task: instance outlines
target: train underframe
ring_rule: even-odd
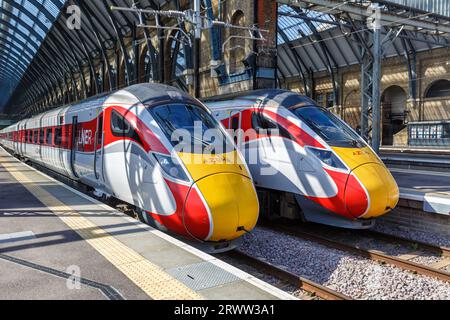
[[[260,204],[260,216],[270,220],[274,220],[283,218],[303,222],[311,222],[349,229],[369,229],[375,226],[375,219],[357,219],[351,220],[340,216],[324,208],[312,201],[301,195],[282,191],[262,188],[258,188],[257,191]]]

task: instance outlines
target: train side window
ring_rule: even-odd
[[[263,114],[254,112],[252,116],[252,123],[253,129],[257,131],[262,130],[269,130],[276,129],[278,128],[277,124],[263,115]]]
[[[292,135],[282,126],[260,113],[255,112],[252,116],[252,125],[253,129],[259,132],[262,130],[266,130],[269,135],[273,133],[274,130],[278,130],[280,136],[281,136],[288,139],[293,139]]]
[[[46,144],[48,145],[52,145],[53,139],[52,140],[53,135],[52,128],[47,128],[46,131]]]
[[[39,131],[39,144],[42,144],[40,145],[44,144],[44,130],[42,127]]]
[[[113,135],[117,137],[127,137],[132,139],[141,144],[142,144],[142,141],[139,135],[136,130],[131,127],[131,125],[124,117],[114,110],[113,109],[111,116],[111,130]]]
[[[61,146],[62,144],[62,127],[59,127],[55,128],[54,138],[54,142],[55,146]]]
[[[128,136],[129,132],[130,134],[131,127],[130,123],[121,115],[117,112],[118,111],[113,110],[111,116],[111,129],[114,136],[119,137],[123,137]]]

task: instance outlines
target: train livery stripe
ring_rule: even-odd
[[[263,114],[282,126],[283,128],[287,130],[292,137],[294,141],[303,147],[305,146],[309,146],[326,149],[317,139],[316,139],[304,130],[287,119],[283,117],[277,113],[269,110],[263,109],[253,108],[249,108],[239,113],[234,115],[229,118],[221,120],[222,124],[228,129],[230,129],[234,119],[239,118],[240,114],[242,116],[240,129],[244,130],[244,131],[253,129],[252,117],[254,113]],[[268,136],[257,133],[253,135],[246,135],[246,142],[263,138]]]
[[[161,268],[147,260],[147,259],[128,247],[105,231],[56,198],[34,181],[15,169],[16,165],[4,163],[1,165],[19,182],[70,228],[79,234],[83,239],[141,289],[151,298],[157,300],[202,300],[203,297],[165,272]],[[71,212],[70,216],[66,212]]]
[[[105,146],[118,140],[128,139],[129,140],[133,140],[141,145],[144,149],[147,152],[151,151],[166,154],[170,153],[160,140],[147,125],[132,112],[126,108],[118,106],[114,106],[106,109],[105,112],[105,123],[107,124],[111,123],[111,114],[112,110],[116,111],[126,119],[131,125],[138,135],[140,141],[127,137],[116,137],[112,134],[110,130],[105,130],[105,139],[104,144]]]

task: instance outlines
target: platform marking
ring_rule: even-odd
[[[158,266],[152,263],[136,252],[128,247],[105,231],[57,199],[43,188],[38,185],[31,179],[26,176],[19,170],[10,170],[17,169],[17,165],[6,164],[2,163],[3,167],[31,193],[69,227],[77,233],[98,252],[147,294],[151,298],[157,300],[201,300],[205,298],[168,274]],[[65,212],[64,215],[59,212]]]
[[[31,231],[23,231],[25,232],[21,232],[6,234],[1,234],[0,237],[0,244],[12,242],[15,242],[28,240],[35,239],[35,234]]]
[[[14,257],[2,254],[0,254],[0,259],[24,266],[45,273],[50,274],[57,277],[65,279],[73,279],[74,276],[71,274],[40,265],[24,260]],[[76,280],[82,284],[99,290],[105,296],[110,300],[124,300],[123,296],[114,288],[110,286],[94,281],[88,279],[75,277],[75,281]]]

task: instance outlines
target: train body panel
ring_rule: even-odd
[[[208,125],[218,131],[223,139],[228,139],[224,129],[201,103],[174,88],[162,85],[143,84],[130,87],[110,94],[89,99],[78,104],[62,108],[22,121],[0,132],[0,143],[22,158],[35,162],[72,179],[92,187],[98,195],[112,196],[136,207],[145,221],[161,229],[203,242],[219,243],[222,248],[224,243],[233,241],[254,228],[258,217],[258,202],[252,179],[245,162],[230,140],[224,144],[234,146],[230,153],[236,161],[220,165],[213,162],[218,157],[225,157],[227,153],[203,156],[199,164],[189,162],[185,159],[197,156],[194,149],[191,154],[178,151],[167,130],[178,125],[192,129],[183,113],[198,117],[203,127]],[[241,197],[218,197],[235,189],[242,189]],[[171,120],[165,117],[157,118],[165,112],[179,116]],[[229,219],[236,219],[231,225]],[[243,207],[238,201],[245,203]]]
[[[328,111],[319,107],[310,99],[295,93],[281,90],[260,90],[252,93],[239,95],[234,98],[205,102],[219,121],[228,128],[244,154],[255,182],[258,188],[291,194],[301,209],[300,215],[305,220],[349,228],[367,228],[373,226],[374,219],[389,212],[397,205],[399,194],[397,185],[389,171],[368,145],[346,124]],[[279,203],[280,198],[273,198]]]

